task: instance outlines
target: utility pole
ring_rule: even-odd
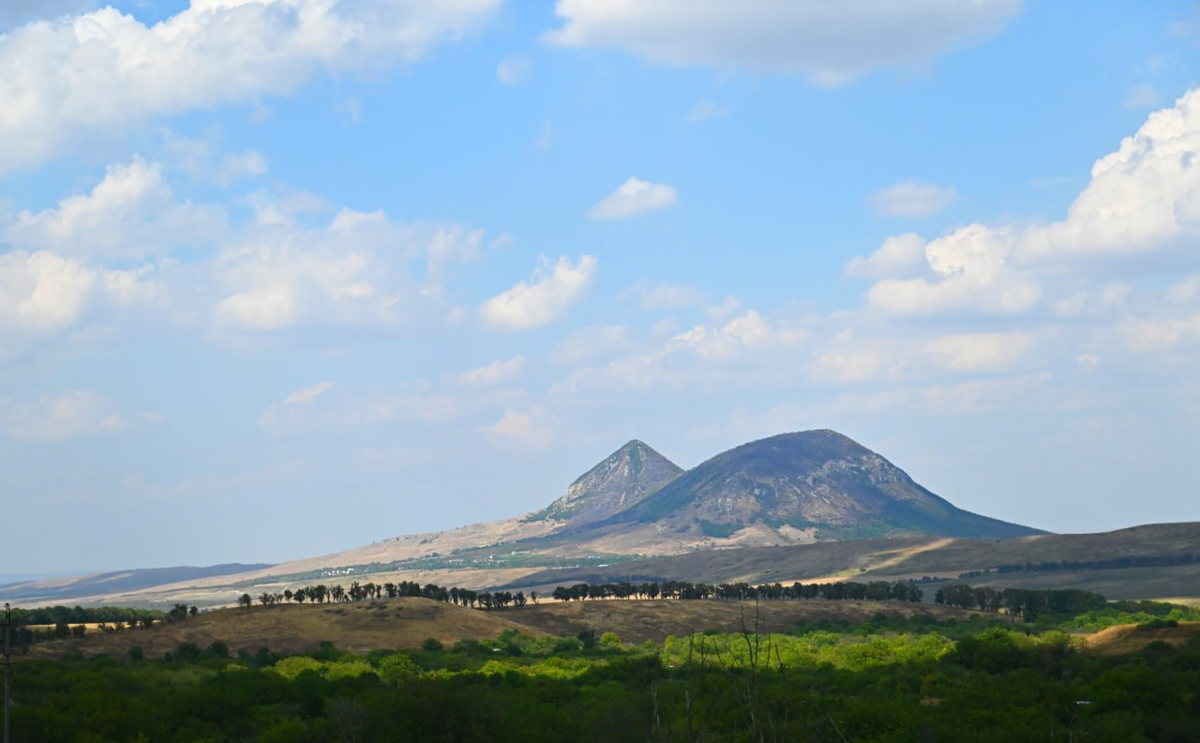
[[[1,662],[4,667],[4,702],[3,743],[10,743],[10,714],[11,666],[12,662],[10,656],[11,612],[10,604],[6,602],[4,606],[4,652]]]

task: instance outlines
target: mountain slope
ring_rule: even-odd
[[[910,535],[1004,538],[1043,533],[1038,530],[961,510],[914,482],[906,473],[882,457],[836,431],[822,430],[784,434],[745,444],[715,456],[665,485],[651,496],[611,517],[606,523],[657,523],[680,529],[695,525],[711,536],[728,536],[757,521],[775,530],[787,527],[809,533],[814,540],[871,538]]]
[[[635,505],[667,483],[683,473],[682,469],[639,440],[632,440],[573,482],[564,495],[542,510],[531,515],[528,520],[559,520],[575,526],[602,520]]]

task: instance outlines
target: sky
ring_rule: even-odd
[[[0,575],[283,560],[533,511],[561,495],[572,480],[630,439],[639,438],[685,468],[744,442],[788,431],[834,428],[881,454],[938,494],[965,509],[1058,532],[1094,532],[1156,522],[1200,520],[1200,156],[1200,7],[1192,2],[1045,0],[638,0],[121,0],[6,0],[0,7],[0,491],[4,496]]]

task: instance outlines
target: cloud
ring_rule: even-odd
[[[844,275],[853,278],[875,278],[905,276],[926,268],[924,249],[926,242],[913,232],[887,238],[881,246],[867,258],[855,257],[845,266]]]
[[[845,267],[846,275],[879,279],[867,292],[868,306],[897,314],[930,314],[967,310],[1008,314],[1024,312],[1035,306],[1043,294],[1042,279],[1070,264],[1075,270],[1106,261],[1137,259],[1153,253],[1187,249],[1200,234],[1200,88],[1186,93],[1170,108],[1152,113],[1136,134],[1123,140],[1118,150],[1095,162],[1089,183],[1071,205],[1065,219],[1047,224],[990,226],[972,223],[923,246],[926,276],[911,278],[917,246],[913,235],[891,238],[869,258],[855,258]],[[1094,303],[1089,294],[1076,294],[1055,304],[1058,314],[1075,316]]]
[[[702,101],[697,104],[685,117],[688,122],[693,124],[717,118],[722,118],[729,115],[733,110],[709,101]]]
[[[759,384],[764,377],[775,375],[782,369],[785,377],[795,376],[791,358],[779,365],[772,362],[787,356],[786,350],[800,348],[809,336],[806,330],[771,321],[752,309],[727,321],[696,325],[689,330],[672,336],[654,347],[645,348],[612,361],[601,367],[589,367],[573,371],[565,381],[555,386],[555,393],[573,393],[588,389],[669,387],[676,391],[691,383],[728,388]]]
[[[575,265],[565,256],[552,265],[545,257],[529,282],[521,282],[485,302],[480,309],[480,316],[487,325],[500,330],[523,330],[544,326],[562,317],[570,307],[580,299],[589,287],[594,277],[598,263],[594,256],[584,254]]]
[[[1188,304],[1200,297],[1200,275],[1193,275],[1180,280],[1169,287],[1166,294],[1166,298],[1171,304],[1180,305]]]
[[[526,361],[525,357],[519,355],[507,360],[496,360],[485,366],[472,369],[454,376],[454,381],[457,385],[465,387],[488,387],[508,383],[520,376],[526,367]]]
[[[6,102],[0,120],[0,173],[36,165],[95,137],[108,137],[154,118],[232,103],[253,103],[265,96],[290,94],[321,69],[336,73],[379,69],[393,63],[410,63],[428,55],[436,46],[470,35],[497,12],[500,0],[446,0],[434,3],[392,3],[379,0],[333,3],[322,0],[198,0],[177,14],[151,27],[110,7],[55,21],[26,25],[0,37],[0,100]]]
[[[572,333],[549,352],[549,360],[557,364],[572,365],[587,362],[625,349],[632,343],[627,329],[620,325],[599,325],[584,327]]]
[[[596,204],[587,212],[587,216],[594,220],[614,220],[627,218],[642,213],[670,208],[677,203],[677,195],[675,189],[665,184],[655,184],[640,180],[635,177],[631,177],[615,191]]]
[[[1030,264],[1098,257],[1146,254],[1176,245],[1183,238],[1200,236],[1200,89],[1193,89],[1180,98],[1172,107],[1152,113],[1135,134],[1123,140],[1118,150],[1098,160],[1092,169],[1090,182],[1069,208],[1066,219],[1048,225],[1029,227],[1021,236],[1016,253],[1017,258]]]
[[[151,255],[163,255],[180,246],[199,244],[216,238],[224,230],[225,214],[219,207],[178,202],[157,165],[136,156],[128,164],[109,165],[103,179],[87,194],[74,195],[61,200],[57,207],[36,213],[22,211],[4,232],[4,237],[20,247],[52,250],[61,255],[107,258],[139,258]]]
[[[262,413],[257,421],[258,426],[275,430],[277,432],[287,431],[292,432],[305,429],[312,418],[310,410],[319,397],[337,386],[333,381],[321,381],[309,387],[296,390],[288,394],[282,402],[273,404]]]
[[[911,180],[900,182],[869,195],[866,201],[871,210],[878,215],[883,216],[918,218],[930,216],[940,211],[957,199],[958,193],[954,187],[942,187],[920,181]]]
[[[703,293],[699,289],[686,285],[662,283],[652,284],[644,281],[640,281],[622,294],[622,298],[635,298],[642,309],[651,311],[676,309],[701,305],[705,300]]]
[[[428,274],[436,280],[443,275],[451,264],[461,265],[477,261],[481,256],[485,231],[478,229],[471,229],[458,225],[442,225],[418,223],[417,229],[427,233],[420,238],[426,243]]]
[[[1135,86],[1128,91],[1124,103],[1125,109],[1150,108],[1157,106],[1161,103],[1161,97],[1153,86],[1144,83]]]
[[[59,394],[45,395],[30,403],[17,403],[7,400],[0,399],[0,408],[3,412],[5,434],[12,440],[26,442],[60,442],[87,436],[116,433],[127,425],[116,412],[111,402],[100,394],[88,391],[71,391]]]
[[[1077,292],[1055,303],[1053,307],[1055,313],[1064,317],[1078,317],[1086,314],[1098,312],[1123,305],[1133,289],[1131,285],[1117,282],[1104,284],[1095,290],[1085,290]]]
[[[17,250],[0,255],[0,329],[34,335],[42,335],[67,329],[81,322],[89,311],[98,309],[102,306],[113,307],[143,304],[156,307],[165,306],[167,300],[165,287],[145,278],[152,272],[149,268],[107,271],[93,267],[77,259],[62,257],[47,251],[28,252]]]
[[[227,186],[237,181],[262,175],[267,172],[267,160],[262,153],[252,150],[230,153],[221,153],[215,138],[206,139],[185,137],[168,132],[164,136],[164,149],[168,162],[186,172],[194,181]]]
[[[558,133],[553,123],[549,121],[545,121],[533,145],[534,149],[541,151],[547,151],[553,148],[554,144],[557,139]]]
[[[356,326],[405,324],[422,317],[445,319],[452,310],[445,304],[440,287],[410,275],[407,265],[413,258],[425,258],[428,265],[427,279],[435,282],[447,264],[474,260],[484,237],[482,232],[454,225],[391,222],[382,211],[364,212],[341,208],[326,228],[313,229],[295,226],[289,218],[252,227],[228,242],[215,260],[211,269],[217,294],[212,316],[217,329],[267,331],[300,326]]]
[[[556,442],[558,422],[556,417],[544,406],[536,405],[526,412],[509,410],[495,423],[478,429],[489,442],[499,446],[533,450],[542,450],[550,447]]]
[[[505,58],[498,63],[496,69],[496,76],[498,81],[506,85],[515,85],[526,79],[532,67],[532,62],[529,58],[521,56],[511,56]]]
[[[282,401],[269,405],[258,418],[257,425],[278,435],[317,434],[342,432],[389,425],[401,421],[426,425],[441,424],[453,419],[465,409],[484,404],[481,400],[438,392],[432,385],[422,379],[413,382],[370,389],[349,389],[326,381],[288,394]]]
[[[1006,314],[1023,312],[1033,306],[1042,294],[1041,284],[1031,275],[1008,267],[1006,261],[1013,244],[1013,236],[1009,230],[998,230],[979,225],[971,225],[924,245],[924,255],[933,278],[898,279],[884,279],[877,282],[867,292],[867,303],[872,308],[895,314],[936,314],[950,311],[969,310]]]
[[[236,245],[223,250],[216,262],[216,279],[227,295],[214,308],[214,324],[225,329],[274,330],[302,324],[322,325],[391,323],[398,320],[398,306],[401,296],[389,280],[389,264],[378,259],[372,247],[381,247],[391,239],[391,228],[382,213],[366,214],[341,211],[327,230],[312,231],[270,227],[253,230]]]
[[[619,48],[652,61],[679,66],[698,66],[803,75],[820,85],[839,85],[876,68],[921,65],[949,49],[998,33],[1022,10],[1021,0],[978,0],[966,4],[957,0],[850,0],[833,4],[822,0],[749,0],[735,4],[719,0],[644,0],[615,3],[610,0],[558,0],[555,11],[565,25],[546,34],[548,42],[566,47]]]
[[[934,358],[937,364],[948,371],[969,373],[992,372],[1009,367],[1028,352],[1032,344],[1031,336],[1027,332],[1016,331],[1004,333],[962,333],[942,335],[930,339],[925,345],[925,351]]]
[[[309,387],[294,391],[285,398],[284,403],[288,405],[304,405],[312,403],[317,397],[335,386],[335,383],[328,381],[321,381]]]
[[[1117,328],[1118,335],[1131,350],[1146,352],[1166,350],[1178,346],[1194,344],[1200,342],[1200,314],[1178,317],[1130,318],[1122,321]]]

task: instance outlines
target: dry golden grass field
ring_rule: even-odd
[[[1086,650],[1099,655],[1116,656],[1140,651],[1148,644],[1155,641],[1165,642],[1172,645],[1181,645],[1196,637],[1200,637],[1200,622],[1185,622],[1173,627],[1141,627],[1137,625],[1121,625],[1108,628],[1085,638],[1082,645]]]

